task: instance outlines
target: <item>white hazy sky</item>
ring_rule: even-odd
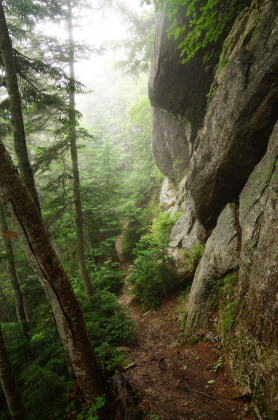
[[[89,12],[88,18],[90,22],[89,26],[77,32],[76,36],[81,38],[82,37],[93,42],[100,42],[105,40],[118,39],[122,39],[126,34],[126,26],[123,22],[123,20],[120,15],[120,13],[108,9],[104,12],[101,11],[97,12],[93,11]],[[125,4],[132,9],[138,12],[143,9],[140,6],[140,0],[124,0]],[[145,8],[148,6],[144,6],[144,10]],[[121,4],[121,1],[118,2]]]
[[[74,39],[81,42],[84,41],[90,45],[98,47],[103,45],[107,48],[107,52],[103,57],[93,53],[88,60],[79,61],[75,63],[75,77],[89,89],[94,91],[86,95],[77,95],[77,108],[85,115],[84,103],[90,103],[103,87],[111,85],[111,78],[113,78],[113,71],[114,63],[121,60],[120,51],[112,53],[108,46],[110,41],[120,40],[128,37],[128,24],[124,20],[121,14],[114,10],[108,9],[104,11],[87,10],[84,18],[78,22],[78,27],[74,28]],[[59,38],[67,39],[67,29],[64,22],[57,25],[50,24],[42,26],[42,30],[46,32],[50,35],[55,35]],[[127,4],[129,8],[139,12],[151,8],[147,6],[140,7],[140,0],[118,0],[119,4],[123,3]],[[94,0],[91,4],[97,4],[99,0]],[[105,80],[108,76],[109,80]]]
[[[107,10],[103,11],[88,10],[86,16],[79,22],[80,26],[74,29],[74,39],[77,41],[84,41],[90,45],[99,46],[107,44],[111,41],[124,39],[128,37],[127,25],[124,21],[120,13],[108,8]],[[94,54],[93,54],[89,60],[76,63],[75,69],[77,79],[78,79],[86,84],[88,80],[88,72],[92,73],[93,69],[102,59]],[[52,35],[55,35],[61,38],[67,38],[67,33],[64,22],[59,25],[46,25],[43,30]],[[140,0],[119,0],[119,4],[123,3],[127,4],[130,8],[140,13],[144,9],[149,9],[149,6],[140,7]],[[119,52],[114,55],[114,62],[119,61]],[[111,62],[111,67],[114,65]]]
[[[80,41],[84,40],[90,44],[98,46],[102,44],[109,43],[109,41],[120,40],[128,37],[129,35],[127,30],[128,26],[124,21],[120,13],[109,9],[104,12],[89,11],[84,22],[84,26],[74,30],[74,38]],[[99,78],[100,69],[105,67],[105,71],[103,71],[103,77],[107,77],[107,66],[113,69],[114,63],[120,60],[120,51],[117,51],[112,54],[107,45],[108,50],[106,55],[109,55],[109,61],[105,55],[103,56],[91,55],[89,60],[78,62],[75,65],[76,78],[86,85],[88,89],[92,89],[96,92],[98,89],[98,84],[96,78],[93,76],[97,73]],[[140,0],[123,0],[130,8],[135,10],[140,13],[144,9],[148,9],[149,7],[140,8]],[[80,106],[82,101],[82,97],[77,99],[77,105]],[[89,94],[87,100],[91,97]]]

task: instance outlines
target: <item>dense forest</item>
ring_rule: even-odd
[[[248,362],[248,348],[230,344],[247,331],[252,337],[259,314],[249,319],[250,308],[261,308],[257,291],[252,305],[252,279],[245,283],[257,261],[253,255],[263,255],[259,240],[254,244],[248,235],[242,215],[249,204],[243,203],[245,188],[262,158],[268,159],[265,175],[272,195],[276,187],[274,158],[268,157],[275,149],[268,141],[277,119],[277,87],[275,54],[274,30],[261,38],[269,44],[256,50],[254,46],[271,16],[277,18],[275,1],[225,0],[144,0],[140,2],[105,0],[95,2],[76,0],[0,0],[0,381],[0,419],[152,419],[251,419],[250,408],[254,418],[275,419],[277,412],[274,388],[278,377],[276,368],[269,368],[266,375],[270,382],[264,381],[258,367],[264,365],[263,356],[269,335],[276,336],[270,308],[264,309],[269,325],[250,344],[256,355]],[[142,370],[141,363],[150,366],[156,362],[159,374],[173,373],[161,386],[156,375]],[[158,414],[154,410],[156,399],[149,384],[157,382],[159,393],[168,395]],[[272,196],[270,217],[273,231],[277,228],[275,200]],[[264,272],[274,279],[278,254]],[[195,397],[185,397],[187,390],[186,380]],[[256,53],[266,67],[258,70]],[[149,333],[147,347],[136,353]],[[255,221],[256,231],[264,224],[258,216]],[[270,255],[276,244],[272,241],[266,245]],[[253,196],[262,197],[268,186],[264,188]],[[240,391],[233,387],[232,375],[237,381]],[[258,280],[254,271],[255,284],[267,284]]]
[[[19,418],[63,418],[75,411],[81,419],[92,416],[91,406],[103,406],[105,390],[103,371],[108,375],[127,363],[117,348],[136,338],[136,324],[128,319],[125,309],[116,301],[123,285],[123,273],[120,269],[115,252],[115,239],[126,225],[124,244],[126,254],[130,255],[143,230],[149,225],[152,216],[157,210],[143,206],[157,190],[161,176],[155,167],[150,148],[150,106],[146,92],[147,58],[142,57],[146,44],[137,46],[136,31],[142,31],[141,38],[151,38],[154,12],[145,12],[140,16],[123,5],[120,11],[122,20],[130,13],[129,23],[134,39],[127,48],[132,58],[121,52],[118,57],[127,57],[128,70],[132,71],[133,61],[139,53],[142,61],[142,72],[136,65],[136,78],[115,73],[110,61],[113,54],[101,46],[89,45],[73,39],[86,13],[101,19],[101,10],[95,10],[83,2],[1,2],[0,30],[1,70],[1,154],[1,229],[1,310],[2,332],[5,342],[1,340],[1,379],[5,394],[1,391],[1,418]],[[75,78],[75,67],[78,61],[91,58],[97,61],[100,54],[102,59],[94,85],[95,93],[88,93],[84,84]],[[5,376],[10,363],[19,389],[5,384]],[[112,5],[103,4],[101,8],[106,15],[113,12]],[[84,109],[84,119],[75,104],[76,99]],[[55,38],[55,30],[62,34]],[[5,395],[9,408],[5,406]]]

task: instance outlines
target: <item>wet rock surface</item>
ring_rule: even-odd
[[[228,351],[232,366],[232,370],[243,391],[253,394],[253,409],[257,417],[262,419],[277,418],[278,414],[277,397],[278,375],[278,299],[278,166],[278,124],[276,124],[268,148],[267,153],[252,173],[240,195],[240,202],[238,212],[235,205],[229,204],[220,215],[215,229],[207,243],[205,253],[197,270],[192,287],[188,305],[188,315],[186,328],[190,333],[203,326],[209,326],[213,320],[215,327],[222,331],[222,338]],[[219,312],[226,309],[211,308],[209,301],[211,296],[205,293],[204,281],[207,277],[222,278],[229,272],[238,272],[238,282],[234,295],[224,302],[229,305],[233,305],[236,310],[231,326],[223,331],[223,326]],[[217,304],[221,307],[221,299],[224,294],[224,290],[219,292]]]
[[[248,38],[232,57],[229,63],[221,84],[218,88],[210,104],[202,132],[199,136],[197,146],[190,163],[188,179],[188,185],[194,201],[196,215],[202,224],[209,228],[215,226],[217,218],[227,202],[237,200],[238,196],[256,164],[260,161],[266,150],[269,138],[278,117],[278,6],[277,2],[270,1],[260,16],[260,21],[257,21],[257,27],[253,28],[254,36]]]
[[[183,188],[182,213],[171,233],[170,252],[175,261],[174,271],[185,278],[193,277],[195,268],[190,271],[185,263],[185,252],[191,249],[194,243],[207,241],[205,252],[197,268],[187,306],[188,314],[185,332],[190,336],[203,328],[210,328],[209,338],[218,333],[230,359],[233,374],[244,393],[252,397],[254,416],[259,419],[278,419],[278,219],[278,175],[277,171],[278,139],[278,2],[273,0],[258,1],[238,19],[228,37],[221,60],[225,61],[223,67],[217,72],[209,94],[209,100],[205,118],[202,106],[197,124],[189,110],[197,88],[191,78],[195,63],[188,63],[182,71],[176,68],[176,63],[171,67],[172,75],[168,74],[170,62],[166,59],[167,48],[174,48],[174,44],[168,45],[165,36],[165,16],[161,15],[160,28],[156,40],[156,53],[150,84],[150,93],[153,106],[165,108],[170,113],[192,119],[193,123],[185,132],[186,141],[192,144],[194,154],[189,153],[191,160],[178,169],[187,176]],[[156,160],[166,160],[162,165],[173,180],[173,149],[176,157],[184,146],[182,139],[171,139],[165,125],[163,135],[154,137]],[[203,84],[200,88],[199,104],[205,104]],[[210,290],[205,290],[206,279],[211,279]],[[175,60],[173,50],[168,59]],[[177,202],[173,197],[172,204],[177,207]],[[173,83],[177,73],[177,86]],[[199,72],[194,79],[198,82]],[[189,96],[182,100],[182,94]],[[183,78],[187,70],[188,78]],[[167,169],[167,159],[171,164]],[[158,123],[162,129],[163,121]],[[166,89],[163,93],[163,83]]]
[[[189,193],[186,197],[181,207],[183,212],[173,227],[170,237],[169,250],[169,255],[174,258],[174,270],[177,275],[184,279],[193,277],[196,268],[195,264],[191,265],[186,262],[185,252],[190,251],[196,243],[204,243],[207,238],[207,233],[205,229],[196,218],[193,209],[193,202]]]
[[[226,273],[232,272],[237,270],[239,265],[239,254],[238,250],[239,242],[238,233],[236,225],[236,206],[233,204],[228,204],[219,217],[217,225],[207,242],[205,252],[197,269],[192,286],[188,304],[188,313],[186,329],[189,334],[193,332],[198,328],[209,325],[211,316],[211,310],[209,300],[205,290],[205,282],[208,278],[212,278],[216,280],[224,277]]]
[[[191,146],[189,142],[191,127],[185,120],[183,117],[176,117],[167,111],[152,107],[152,131],[151,135],[152,141],[152,152],[157,165],[161,172],[171,180],[177,182],[184,176],[185,171],[189,164],[191,151]]]
[[[182,65],[178,48],[180,41],[176,40],[172,37],[169,39],[167,35],[167,30],[170,25],[170,22],[164,11],[158,13],[157,17],[155,38],[150,72],[149,85],[149,96],[152,106],[164,109],[175,115],[181,115],[191,122],[193,129],[191,133],[193,137],[197,130],[201,125],[205,110],[206,102],[206,95],[209,91],[213,78],[213,70],[211,65],[208,69],[203,63],[203,59],[207,51],[199,51],[191,61],[189,66]],[[185,24],[189,29],[189,18],[184,21],[185,11],[183,8],[176,18]]]

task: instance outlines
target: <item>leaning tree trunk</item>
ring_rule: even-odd
[[[26,255],[37,274],[40,282],[46,294],[52,308],[63,344],[70,358],[78,382],[85,398],[89,405],[94,404],[96,396],[101,395],[105,392],[103,374],[97,362],[95,354],[85,328],[82,312],[75,296],[70,282],[50,242],[49,236],[43,225],[39,212],[26,187],[20,178],[8,154],[2,141],[0,139],[0,199],[10,216],[24,248]]]
[[[72,15],[71,0],[68,0],[68,23],[69,45],[69,59],[70,75],[69,98],[69,126],[70,131],[69,133],[71,149],[71,155],[73,175],[73,195],[75,210],[75,218],[77,242],[77,251],[81,277],[84,284],[85,290],[87,296],[92,296],[94,292],[86,264],[84,245],[83,220],[80,187],[80,181],[78,163],[78,158],[76,140],[76,128],[75,105],[75,99],[74,82],[75,78],[74,65],[74,47],[73,34]]]
[[[30,192],[40,212],[40,206],[33,175],[29,160],[26,142],[20,94],[19,90],[11,40],[9,34],[4,11],[2,1],[0,0],[0,53],[3,63],[5,75],[6,86],[10,102],[10,112],[13,130],[14,145],[20,173]]]
[[[6,349],[0,325],[0,379],[5,396],[9,409],[12,420],[23,420],[27,419],[26,412],[13,375],[8,355]]]
[[[8,226],[6,220],[4,209],[0,201],[0,226],[4,243],[4,247],[7,255],[8,261],[8,269],[10,280],[12,286],[15,302],[16,311],[18,320],[23,334],[28,339],[28,326],[25,314],[24,306],[23,297],[17,275],[16,270],[13,249],[11,241],[11,238],[7,237],[9,236],[4,234],[8,232]]]

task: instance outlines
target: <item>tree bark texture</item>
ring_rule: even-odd
[[[81,309],[75,296],[70,282],[50,242],[48,234],[44,227],[38,210],[30,194],[19,176],[8,154],[2,141],[0,139],[0,199],[9,214],[24,248],[27,257],[36,272],[52,308],[63,344],[69,356],[79,384],[85,399],[90,405],[94,403],[96,396],[105,394],[103,372],[97,362],[95,354],[88,336],[86,330]]]
[[[8,258],[8,270],[11,283],[13,291],[15,302],[16,310],[18,321],[20,324],[23,335],[28,339],[28,327],[24,307],[23,297],[17,275],[16,270],[13,250],[11,240],[8,235],[4,234],[8,232],[8,227],[3,206],[0,201],[0,228],[1,228],[4,245],[5,250]]]
[[[78,164],[78,157],[76,141],[76,128],[75,105],[75,101],[74,82],[75,78],[74,63],[74,44],[73,35],[72,14],[71,1],[69,0],[68,3],[68,23],[69,45],[69,61],[70,75],[69,98],[69,133],[71,150],[71,154],[73,177],[73,197],[75,209],[75,222],[76,226],[77,248],[78,259],[80,270],[82,280],[84,284],[85,290],[87,296],[92,296],[94,292],[90,277],[86,265],[84,242],[83,220],[80,187],[80,180]]]
[[[2,304],[1,311],[2,309],[4,313],[5,311],[5,318],[7,321],[8,322],[13,322],[13,321],[10,310],[8,303],[8,301],[2,289],[1,285],[0,284],[0,295],[2,302]]]
[[[11,366],[5,345],[0,325],[0,379],[5,396],[9,408],[10,414],[12,419],[17,420],[23,420],[27,419],[27,415],[20,395],[13,375]]]
[[[20,173],[30,192],[40,212],[40,206],[33,175],[29,160],[24,127],[21,102],[21,98],[18,86],[17,76],[11,41],[8,30],[2,0],[0,0],[0,52],[3,62],[5,76],[6,86],[10,101],[10,112],[13,131],[14,145]]]

